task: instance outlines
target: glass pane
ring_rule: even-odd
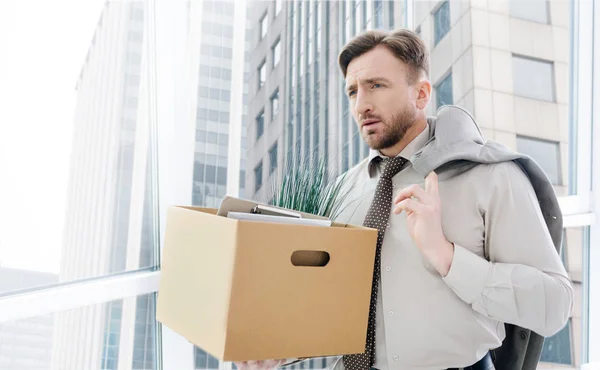
[[[278,40],[275,44],[273,48],[273,53],[272,57],[273,63],[273,68],[274,68],[279,64],[281,51],[280,46],[280,41]]]
[[[215,358],[209,354],[199,348],[195,347],[194,354],[195,357],[194,362],[194,370],[215,370],[219,369],[219,361]]]
[[[11,274],[22,275],[21,279],[2,280],[1,293],[48,284],[98,276],[155,265],[156,238],[153,220],[156,216],[155,190],[153,184],[156,173],[152,153],[155,143],[148,133],[152,131],[148,117],[153,109],[147,89],[147,76],[142,67],[148,62],[146,26],[147,10],[144,2],[95,2],[73,3],[67,14],[53,3],[39,2],[32,13],[28,3],[4,2],[0,5],[0,47],[3,51],[0,63],[0,97],[3,102],[0,114],[0,125],[0,171],[4,180],[0,182],[0,223],[3,227],[0,239],[1,265]]]
[[[277,143],[275,143],[271,148],[269,151],[269,163],[270,169],[269,174],[272,174],[277,168],[277,162],[278,164],[277,157],[277,152],[278,148],[277,147]]]
[[[83,307],[63,312],[0,324],[0,369],[16,370],[87,369],[115,370],[120,369],[145,370],[157,369],[155,305],[155,295],[151,294],[95,305]]]
[[[589,227],[574,227],[564,229],[564,243],[561,251],[563,262],[572,281],[575,293],[575,297],[572,315],[566,326],[560,331],[552,337],[546,338],[541,356],[541,364],[537,367],[540,369],[546,369],[555,364],[567,365],[560,368],[562,369],[578,369],[581,362],[581,339],[585,334],[581,331],[586,329],[582,326],[583,309],[584,309],[582,302],[583,293],[588,289],[584,278],[588,273],[583,262],[584,258],[584,251],[589,248]]]
[[[445,1],[440,7],[434,14],[435,38],[435,44],[439,43],[444,36],[449,32],[450,28],[450,12],[449,1]]]
[[[513,56],[513,81],[515,94],[520,96],[552,102],[554,99],[554,75],[553,64],[550,62],[540,61],[521,57]]]
[[[260,35],[261,39],[265,37],[267,34],[268,27],[268,23],[267,14],[265,13],[260,21]]]
[[[453,92],[452,73],[451,73],[443,79],[436,88],[436,109],[438,109],[444,105],[449,105],[453,104]]]

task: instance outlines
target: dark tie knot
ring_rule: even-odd
[[[407,161],[404,157],[395,157],[393,158],[385,158],[382,163],[384,167],[381,177],[390,179],[396,175],[404,166]]]

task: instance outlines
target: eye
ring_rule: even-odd
[[[374,83],[376,84],[373,84],[373,88],[378,88],[382,87],[382,84],[378,83]]]
[[[349,97],[353,97],[356,93],[356,91],[354,90],[350,91],[349,90],[348,95]]]

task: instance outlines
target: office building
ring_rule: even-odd
[[[145,46],[146,42],[146,2],[106,2],[99,20],[76,86],[77,95],[65,226],[59,278],[61,282],[100,276],[153,265],[156,238],[152,221],[154,197],[152,182],[153,170],[150,148],[150,131],[145,96],[147,89],[143,76],[146,70]],[[143,369],[150,368],[155,362],[155,348],[152,331],[146,332],[154,321],[154,307],[147,295],[131,302],[118,301],[55,314],[54,336],[51,369],[115,369],[120,368]]]

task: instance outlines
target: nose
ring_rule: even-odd
[[[363,93],[360,89],[356,93],[355,106],[355,110],[358,117],[364,116],[370,114],[373,110],[373,106],[370,99],[367,94]]]

